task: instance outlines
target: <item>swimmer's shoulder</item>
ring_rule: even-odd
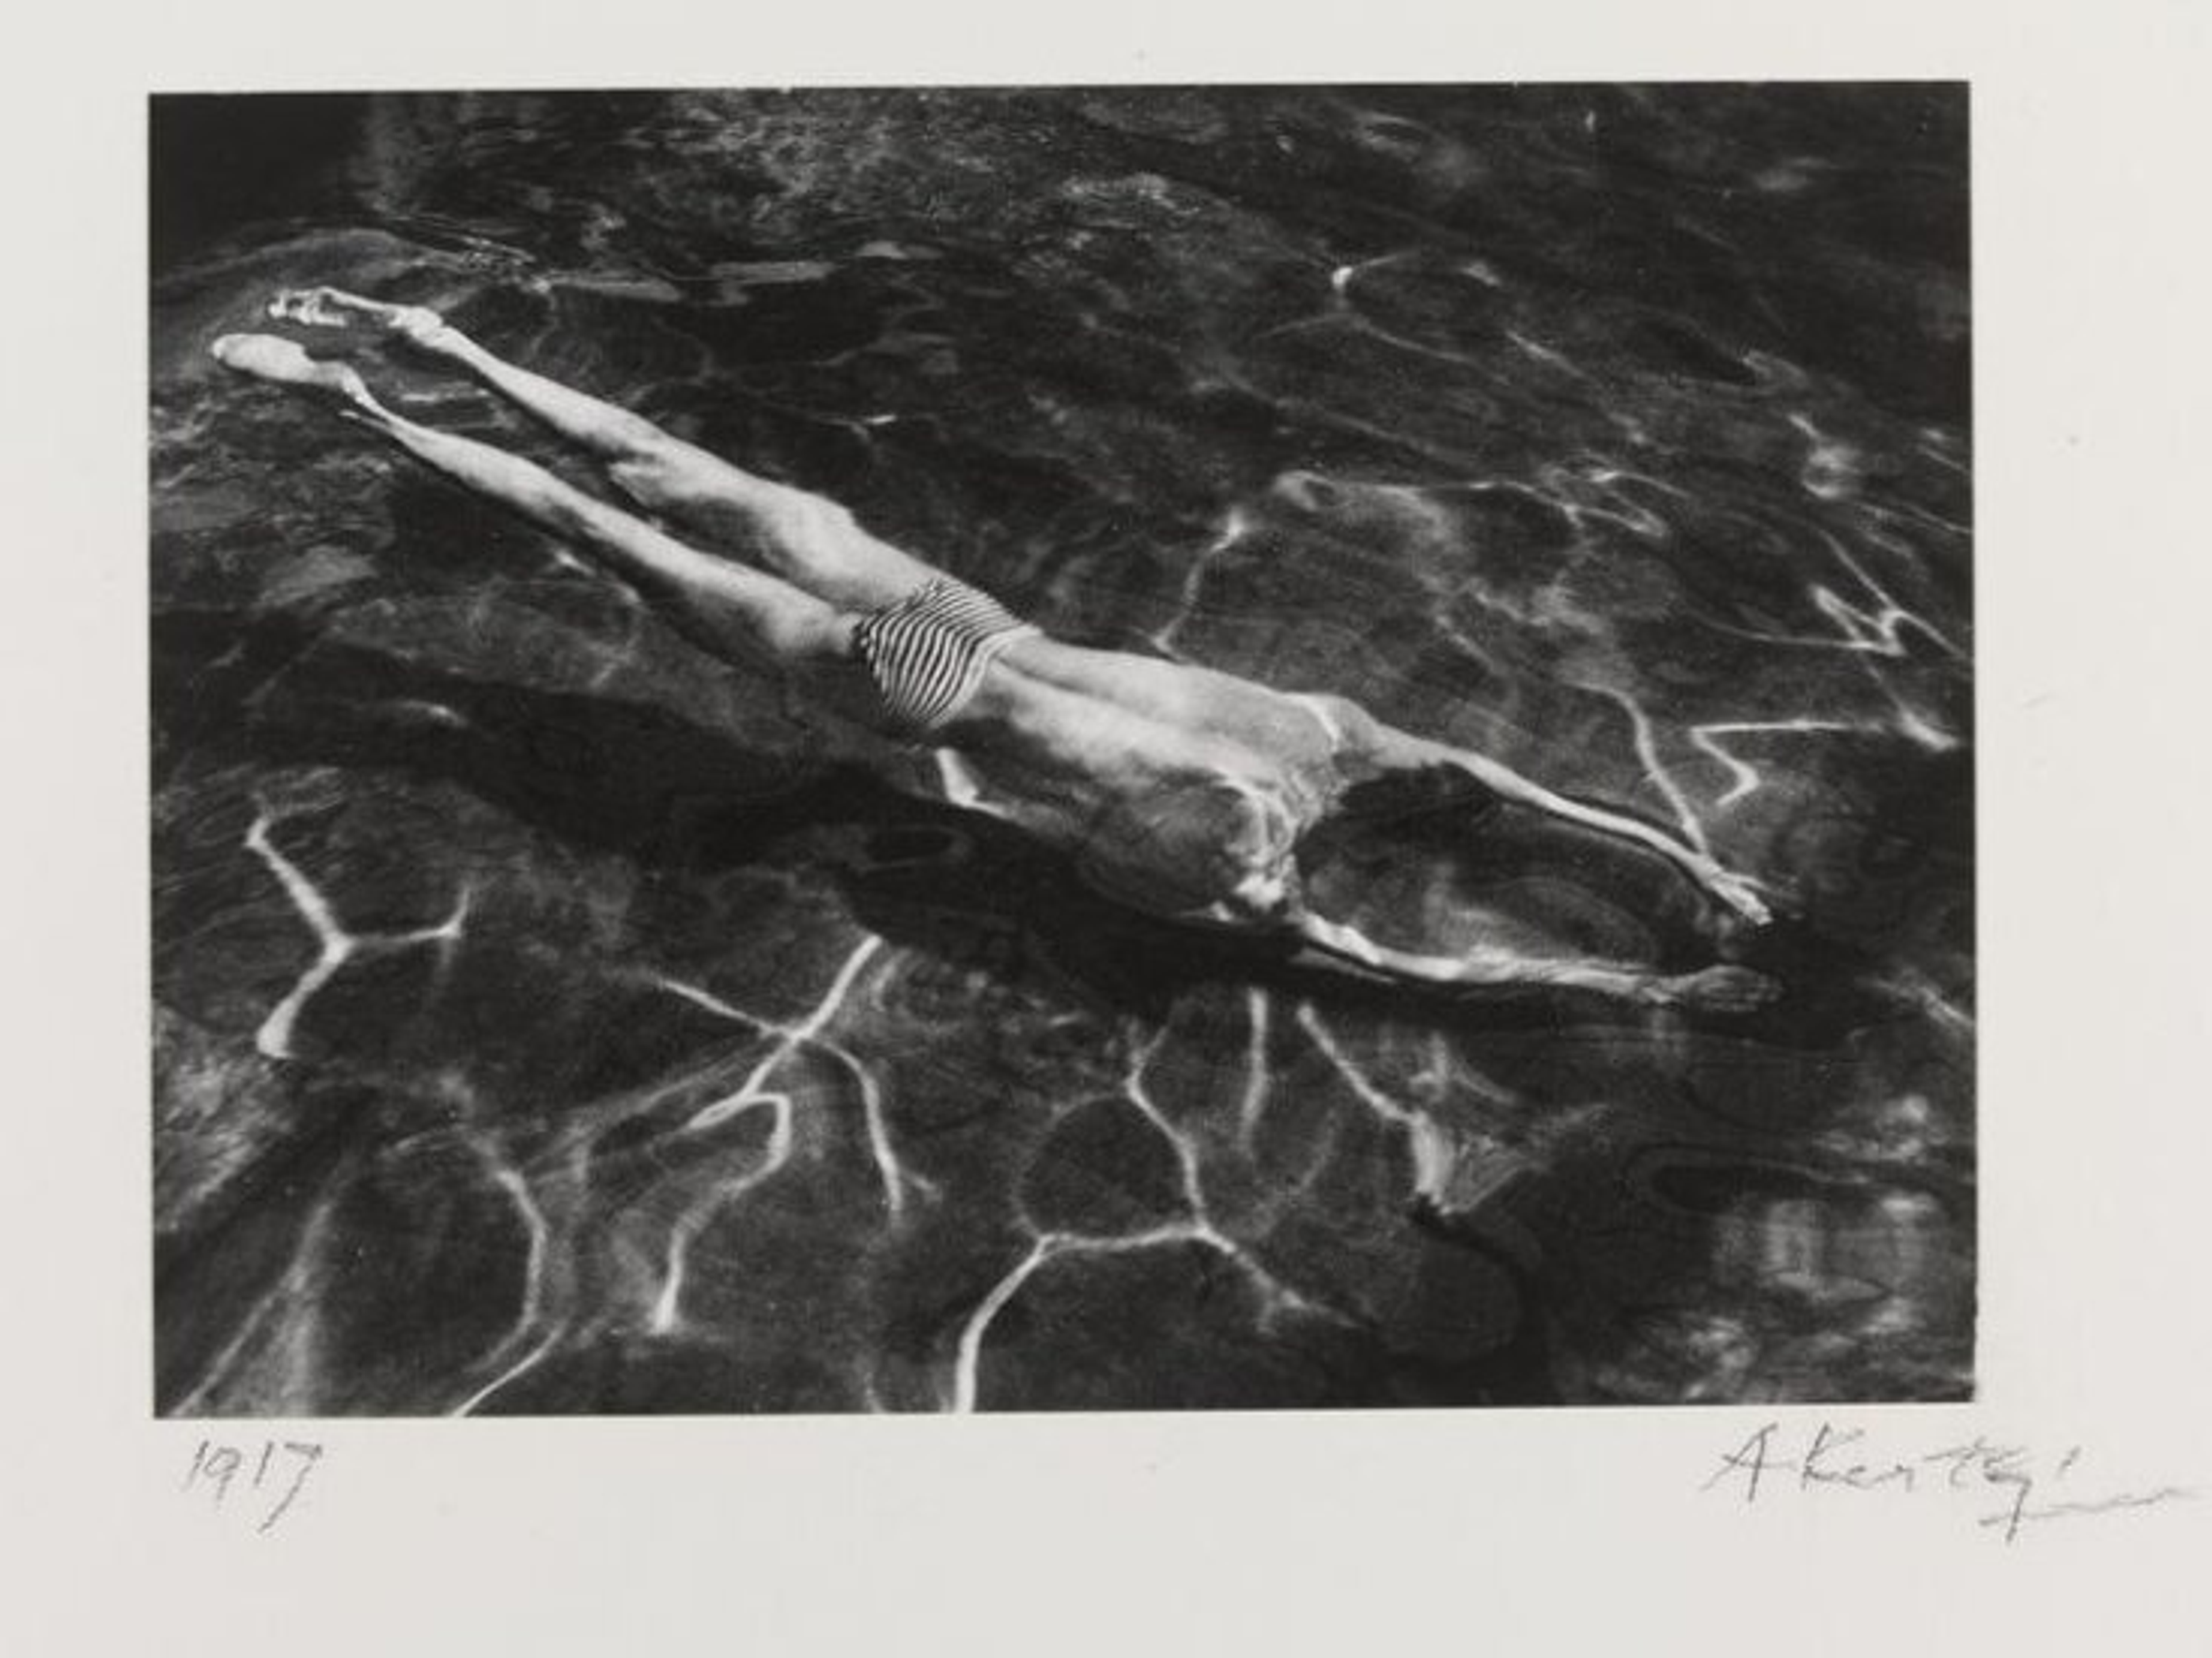
[[[1286,692],[1279,694],[1304,712],[1321,729],[1335,752],[1357,752],[1365,748],[1378,723],[1359,704],[1337,694],[1323,692]]]

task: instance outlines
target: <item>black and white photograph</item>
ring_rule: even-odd
[[[2172,0],[1369,3],[728,7],[125,3],[27,13],[3,122],[6,510],[4,1070],[0,1651],[204,1658],[756,1651],[778,1658],[1343,1658],[1348,1654],[2197,1653],[2212,1513],[2203,1036],[2212,1026],[2203,473],[2210,9]]]
[[[1977,1393],[1975,497],[1969,87],[1936,79],[161,93],[149,103],[153,1407],[163,1418],[1237,1411],[1966,1401]]]

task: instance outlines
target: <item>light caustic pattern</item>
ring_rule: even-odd
[[[644,1327],[659,1337],[694,1335],[683,1314],[683,1297],[691,1251],[702,1233],[738,1204],[787,1171],[799,1146],[801,1114],[826,1108],[819,1082],[800,1074],[810,1063],[830,1062],[850,1081],[858,1095],[862,1135],[879,1183],[884,1224],[895,1232],[913,1202],[938,1197],[938,1185],[901,1162],[886,1121],[883,1090],[873,1072],[830,1033],[866,970],[877,962],[883,941],[868,936],[851,949],[812,1010],[793,1022],[781,1022],[743,1010],[693,985],[669,978],[658,981],[659,989],[750,1029],[755,1041],[769,1044],[734,1089],[701,1105],[673,1132],[678,1136],[703,1134],[759,1111],[772,1122],[765,1145],[746,1168],[715,1174],[667,1225],[659,1291],[653,1295]],[[556,1335],[550,1334],[520,1360],[464,1402],[459,1413],[472,1412],[553,1351]],[[543,1297],[538,1279],[545,1261],[542,1222],[533,1224],[529,1299],[532,1309]],[[529,1188],[511,1169],[500,1168],[496,1177],[527,1206]],[[587,1155],[588,1142],[573,1140],[577,1155]]]
[[[810,1063],[831,1062],[850,1080],[859,1097],[861,1133],[880,1183],[884,1211],[895,1227],[915,1199],[936,1196],[936,1185],[902,1164],[892,1143],[877,1077],[830,1033],[854,987],[882,948],[881,939],[866,936],[852,949],[811,1011],[788,1023],[744,1011],[695,986],[665,977],[656,983],[665,993],[744,1027],[764,1048],[737,1087],[696,1108],[678,1133],[701,1134],[757,1110],[770,1114],[774,1125],[763,1151],[750,1168],[714,1179],[668,1226],[661,1286],[653,1300],[647,1326],[664,1336],[682,1329],[681,1297],[689,1251],[699,1235],[721,1214],[782,1171],[793,1155],[798,1114],[819,1102],[819,1086],[791,1074]],[[270,1059],[295,1059],[298,1029],[312,1002],[349,966],[393,951],[429,944],[441,951],[441,967],[465,937],[471,894],[465,886],[449,915],[434,926],[391,932],[356,932],[341,922],[332,902],[273,838],[284,819],[264,807],[245,832],[244,846],[267,867],[315,939],[318,954],[258,1028],[255,1045]],[[552,1315],[556,1278],[573,1285],[574,1272],[562,1272],[561,1252],[578,1247],[574,1235],[556,1236],[535,1180],[511,1161],[495,1134],[465,1122],[454,1131],[520,1218],[526,1239],[522,1305],[514,1329],[478,1367],[495,1373],[454,1408],[461,1415],[475,1411],[553,1352],[574,1320]],[[255,1306],[178,1409],[196,1409],[284,1319],[287,1309],[312,1321],[312,1294],[333,1202],[325,1196],[301,1234],[297,1257],[278,1287]],[[587,1134],[571,1132],[544,1184],[557,1194],[555,1207],[573,1213],[578,1173],[589,1158]],[[471,1103],[466,1082],[450,1074],[438,1080],[465,1119]],[[294,1382],[279,1394],[313,1396],[312,1376],[295,1363]],[[628,1102],[622,1110],[634,1115],[641,1102]]]
[[[895,1234],[914,1203],[939,1198],[939,1184],[902,1162],[894,1144],[883,1081],[836,1034],[871,974],[896,976],[898,950],[868,935],[850,947],[811,1005],[795,1019],[770,1018],[677,977],[655,977],[656,990],[742,1028],[755,1053],[736,1084],[690,1108],[670,1139],[705,1135],[759,1112],[772,1124],[764,1143],[737,1168],[726,1158],[665,1221],[658,1284],[641,1320],[643,1331],[664,1339],[694,1337],[681,1310],[690,1251],[715,1220],[793,1169],[800,1116],[828,1105],[817,1068],[827,1065],[848,1081],[879,1191],[880,1225]],[[1194,1245],[1231,1262],[1251,1288],[1256,1326],[1263,1334],[1285,1315],[1342,1321],[1346,1315],[1283,1280],[1217,1217],[1206,1193],[1209,1157],[1249,1163],[1280,1082],[1271,1046],[1276,999],[1255,986],[1239,996],[1246,1032],[1234,1119],[1182,1127],[1157,1097],[1148,1075],[1177,1026],[1127,1024],[1118,1040],[1126,1054],[1117,1090],[1172,1154],[1179,1214],[1161,1224],[1114,1235],[1029,1225],[1028,1248],[959,1323],[939,1396],[946,1409],[971,1411],[981,1400],[991,1326],[1040,1271],[1167,1246]],[[592,1148],[615,1127],[659,1108],[657,1090],[581,1114],[525,1168],[491,1127],[465,1078],[448,1072],[437,1080],[459,1120],[450,1131],[518,1219],[524,1238],[520,1297],[512,1326],[470,1370],[479,1378],[450,1409],[463,1415],[483,1409],[607,1312],[580,1306],[577,1255],[610,1246],[583,1206]],[[313,1363],[318,1277],[328,1270],[333,1194],[319,1201],[280,1283],[255,1305],[176,1408],[198,1410],[255,1360],[255,1392],[310,1408],[323,1382]],[[354,933],[343,925],[330,898],[273,838],[285,820],[264,809],[250,823],[243,843],[268,869],[318,942],[318,955],[263,1023],[258,1042],[272,1058],[295,1058],[297,1028],[313,998],[353,964],[383,950],[430,944],[450,951],[465,939],[466,895],[439,926],[392,933]],[[1402,1143],[1407,1196],[1451,1206],[1488,1195],[1518,1165],[1492,1158],[1479,1190],[1462,1178],[1471,1147],[1424,1106],[1402,1098],[1370,1076],[1310,1002],[1298,1002],[1291,1023],[1337,1078],[1350,1108],[1369,1113]],[[1295,1182],[1243,1218],[1259,1240],[1298,1192]],[[1437,1037],[1432,1066],[1449,1066]]]
[[[754,1025],[776,1040],[734,1093],[702,1107],[688,1125],[694,1130],[707,1128],[750,1110],[766,1108],[775,1115],[768,1151],[756,1169],[714,1193],[708,1204],[687,1212],[670,1236],[665,1284],[653,1309],[653,1328],[664,1332],[676,1327],[686,1249],[700,1230],[717,1212],[782,1169],[793,1150],[794,1101],[790,1092],[769,1090],[768,1084],[795,1055],[811,1049],[837,1060],[859,1089],[868,1149],[882,1184],[884,1206],[894,1224],[903,1217],[910,1190],[934,1196],[934,1185],[902,1167],[891,1144],[878,1083],[868,1067],[823,1032],[842,1006],[860,972],[875,955],[881,941],[872,938],[863,940],[845,961],[818,1005],[800,1023],[787,1026],[768,1023],[689,985],[665,981],[666,989],[731,1018]]]
[[[838,963],[819,996],[799,1017],[771,1018],[676,977],[653,978],[655,990],[743,1029],[752,1053],[733,1087],[709,1089],[696,1076],[679,1091],[657,1088],[580,1113],[525,1165],[462,1075],[447,1072],[435,1080],[457,1121],[440,1134],[458,1143],[515,1218],[524,1239],[520,1297],[511,1325],[466,1371],[474,1378],[450,1410],[469,1415],[495,1403],[550,1357],[603,1327],[614,1310],[584,1301],[582,1256],[621,1254],[635,1242],[637,1216],[592,1216],[586,1203],[594,1149],[623,1124],[662,1113],[674,1095],[707,1093],[666,1136],[659,1156],[759,1112],[772,1126],[758,1148],[717,1159],[678,1206],[662,1214],[658,1287],[643,1295],[635,1327],[651,1338],[678,1341],[714,1338],[685,1321],[682,1302],[691,1249],[714,1222],[781,1178],[806,1179],[796,1159],[802,1117],[829,1108],[821,1066],[845,1078],[878,1186],[879,1216],[849,1222],[895,1237],[914,1204],[940,1199],[940,1184],[900,1157],[884,1083],[838,1035],[873,976],[896,978],[901,950],[866,935]],[[1315,1081],[1285,1082],[1271,1040],[1277,1022],[1275,995],[1255,986],[1236,998],[1246,1028],[1235,1114],[1225,1121],[1173,1111],[1157,1096],[1150,1072],[1178,1032],[1175,1020],[1123,1027],[1118,1093],[1172,1155],[1178,1213],[1163,1223],[1121,1233],[1097,1233],[1029,1224],[1027,1248],[959,1321],[936,1394],[942,1408],[971,1412],[983,1400],[992,1326],[1040,1272],[1170,1246],[1195,1246],[1231,1262],[1249,1288],[1255,1330],[1263,1337],[1286,1316],[1346,1324],[1352,1316],[1279,1277],[1264,1260],[1268,1232],[1317,1176],[1327,1155],[1227,1224],[1207,1198],[1208,1168],[1251,1163],[1273,1100],[1285,1090],[1310,1097]],[[324,1194],[303,1229],[281,1281],[256,1303],[175,1408],[198,1411],[228,1390],[294,1409],[315,1409],[329,1381],[316,1367],[319,1284],[331,1270],[333,1193]],[[1337,1080],[1343,1108],[1369,1114],[1401,1144],[1406,1197],[1448,1206],[1479,1204],[1520,1168],[1513,1157],[1485,1159],[1478,1185],[1464,1178],[1477,1149],[1410,1094],[1442,1097],[1453,1061],[1433,1037],[1429,1074],[1414,1079],[1405,1099],[1370,1075],[1312,1004],[1300,1000],[1290,1023]],[[467,905],[437,927],[390,934],[352,934],[300,863],[276,850],[270,830],[283,821],[264,811],[249,826],[245,845],[269,867],[322,948],[271,1018],[281,1037],[264,1044],[277,1056],[295,1057],[295,1026],[310,1001],[368,949],[462,942]],[[877,1377],[861,1376],[855,1392],[872,1404],[884,1397]],[[1480,1093],[1504,1098],[1495,1085],[1475,1078]]]
[[[1365,474],[1300,470],[1224,509],[1212,536],[1188,556],[1170,613],[1148,631],[1156,647],[1199,659],[1255,631],[1269,608],[1263,573],[1295,541],[1352,548],[1363,562],[1386,552],[1417,585],[1402,601],[1474,668],[1509,682],[1545,671],[1618,708],[1637,771],[1613,792],[1656,807],[1702,853],[1729,816],[1766,785],[1776,764],[1759,756],[1832,735],[1855,735],[1942,754],[1964,741],[1947,708],[1962,699],[1967,647],[1933,616],[1964,583],[1966,525],[1910,501],[1889,498],[1867,477],[1863,448],[1829,431],[1796,403],[1824,393],[1804,372],[1757,350],[1739,353],[1753,420],[1770,422],[1762,441],[1796,490],[1735,480],[1700,494],[1671,479],[1693,399],[1665,379],[1578,366],[1571,344],[1537,338],[1544,326],[1566,331],[1484,260],[1445,261],[1412,247],[1328,270],[1319,311],[1271,331],[1259,343],[1295,334],[1330,337],[1332,363],[1400,354],[1425,359],[1444,404],[1488,409],[1516,393],[1620,428],[1571,459],[1533,458],[1527,471],[1468,475],[1415,416],[1378,434],[1346,408],[1304,395],[1300,410],[1314,422],[1381,438],[1403,465]],[[1723,717],[1679,708],[1680,692],[1658,691],[1647,644],[1627,639],[1606,598],[1626,583],[1642,599],[1648,572],[1696,566],[1707,525],[1738,529],[1759,524],[1778,568],[1794,568],[1801,625],[1778,628],[1679,604],[1667,607],[1668,653],[1692,660],[1711,641],[1736,647]],[[1428,283],[1431,331],[1449,338],[1454,310],[1492,311],[1516,320],[1496,325],[1538,374],[1504,377],[1495,353],[1445,348],[1377,319],[1360,296],[1396,270]],[[1543,580],[1492,577],[1509,544],[1484,535],[1480,507],[1510,501],[1558,524],[1560,544]],[[1351,625],[1328,614],[1274,630],[1253,666],[1276,677],[1297,674],[1309,646]],[[1859,408],[1850,412],[1881,440],[1942,455],[1948,441]],[[1261,353],[1248,367],[1212,371],[1259,394],[1285,400]],[[1750,862],[1760,853],[1755,828],[1725,849]],[[1850,660],[1844,674],[1801,660],[1808,652]],[[1744,672],[1741,644],[1761,647]],[[1875,574],[1876,557],[1896,568],[1894,578]],[[1901,598],[1900,582],[1927,597]]]
[[[962,1413],[975,1410],[980,1394],[984,1341],[992,1323],[1031,1278],[1050,1262],[1089,1255],[1109,1255],[1166,1245],[1195,1244],[1224,1255],[1247,1277],[1258,1297],[1262,1331],[1285,1311],[1326,1316],[1324,1309],[1277,1279],[1224,1232],[1211,1214],[1204,1192],[1202,1150],[1197,1139],[1171,1121],[1151,1095],[1145,1078],[1148,1066],[1170,1032],[1165,1026],[1148,1037],[1131,1036],[1131,1056],[1121,1085],[1121,1094],[1170,1147],[1175,1159],[1182,1214],[1166,1224],[1131,1234],[1104,1236],[1034,1228],[1030,1248],[981,1302],[959,1331],[949,1398],[951,1409]],[[1253,1035],[1238,1134],[1248,1145],[1268,1085],[1264,1059],[1268,1004],[1263,993],[1253,991],[1248,1005]]]
[[[349,216],[268,216],[167,269],[155,307],[156,975],[162,1025],[161,1406],[169,1411],[955,1410],[1129,1403],[1930,1396],[1956,1392],[1971,1333],[1972,981],[1963,805],[1971,742],[1970,437],[1936,367],[1960,359],[1965,290],[1932,227],[1964,207],[1917,94],[1560,89],[1434,94],[682,94],[605,106],[377,100],[331,185]],[[1012,836],[823,775],[846,738],[680,646],[630,592],[356,440],[209,369],[207,342],[259,316],[272,288],[319,282],[442,307],[495,348],[811,487],[1055,630],[1358,701],[1405,729],[1480,750],[1559,793],[1637,816],[1760,884],[1808,963],[1777,1011],[1729,1026],[1577,1003],[1423,1005],[1232,963],[1095,913]],[[1537,835],[1510,808],[1446,834],[1316,855],[1347,921],[1393,944],[1693,961],[1758,949],[1662,871]],[[477,389],[371,351],[363,373],[419,417],[577,466]],[[1484,1367],[1531,1341],[1546,1349],[1516,1380]],[[966,862],[913,847],[969,835]]]
[[[271,837],[274,821],[265,809],[256,817],[246,833],[245,845],[269,867],[315,938],[319,953],[292,988],[270,1011],[255,1033],[255,1047],[271,1060],[291,1057],[295,1027],[307,1005],[349,962],[374,955],[428,944],[438,946],[442,962],[462,935],[469,908],[469,890],[464,887],[447,917],[434,926],[394,933],[354,933],[343,926],[328,900],[277,847]]]

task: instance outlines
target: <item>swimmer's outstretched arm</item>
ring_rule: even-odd
[[[1331,699],[1328,708],[1348,756],[1382,771],[1417,769],[1442,765],[1464,771],[1502,798],[1524,805],[1569,822],[1645,847],[1675,865],[1719,902],[1758,925],[1770,920],[1771,914],[1749,878],[1727,869],[1712,857],[1638,819],[1590,805],[1549,790],[1479,751],[1413,736],[1376,720],[1354,706]]]
[[[1559,959],[1490,948],[1455,957],[1408,951],[1378,944],[1354,928],[1307,911],[1295,916],[1296,930],[1313,950],[1336,962],[1348,962],[1384,977],[1445,987],[1522,987],[1581,990],[1651,1006],[1677,1006],[1724,1012],[1747,1012],[1771,1000],[1779,991],[1773,981],[1751,969],[1720,964],[1685,975],[1669,975],[1622,963],[1591,959]]]

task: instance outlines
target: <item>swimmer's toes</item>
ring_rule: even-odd
[[[267,304],[268,315],[280,319],[322,328],[357,330],[392,335],[420,344],[432,343],[446,327],[441,314],[426,307],[390,304],[326,287],[280,290]]]
[[[343,302],[349,297],[326,287],[282,289],[268,302],[267,313],[274,319],[327,328],[346,328],[360,319]]]

